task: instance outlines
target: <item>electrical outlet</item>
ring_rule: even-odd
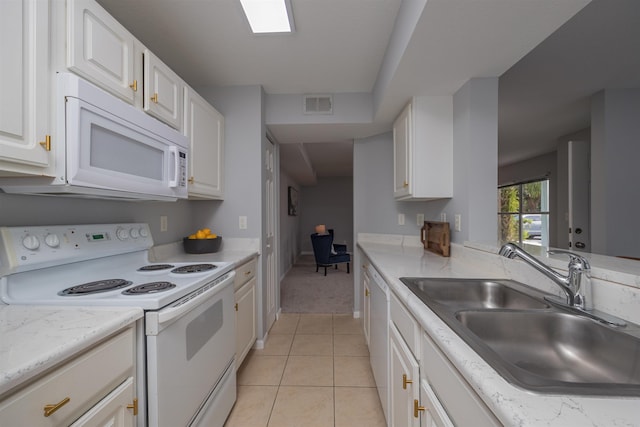
[[[447,220],[447,216],[445,212],[442,212],[440,215],[441,222],[446,222]]]
[[[162,232],[166,232],[168,229],[168,217],[164,215],[160,216],[160,231]]]
[[[247,216],[239,216],[239,229],[247,229]]]
[[[418,226],[423,226],[424,224],[424,214],[420,213],[419,212],[416,216],[416,222]]]
[[[461,216],[460,214],[456,214],[455,217],[455,231],[461,232]]]
[[[405,223],[405,215],[403,213],[399,213],[398,216],[398,225],[404,225]]]

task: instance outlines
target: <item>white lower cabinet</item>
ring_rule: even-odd
[[[420,384],[420,400],[418,408],[423,407],[422,411],[420,427],[454,427],[454,425],[449,418],[426,379],[421,379]]]
[[[0,424],[8,426],[51,427],[56,426],[134,426],[137,413],[137,401],[135,397],[135,333],[132,327],[83,354],[65,363],[40,379],[0,401]]]
[[[367,271],[368,262],[366,259],[362,266],[361,273],[362,281],[363,303],[363,329],[367,345],[369,345],[370,341],[370,325],[371,289],[371,285],[370,278]]]
[[[443,409],[442,413],[450,418],[452,424],[460,426],[489,427],[503,426],[492,413],[467,382],[432,340],[427,333],[423,332],[422,337],[422,350],[421,371],[423,378],[435,392],[432,397]],[[438,399],[434,398],[437,393]]]
[[[389,327],[390,345],[390,376],[389,388],[390,398],[389,427],[419,427],[420,414],[416,412],[414,407],[419,400],[419,364],[413,355],[395,326],[391,323]]]
[[[255,274],[257,265],[257,261],[255,258],[236,269],[236,276],[234,284],[235,292],[236,328],[236,369],[239,369],[244,359],[252,347],[256,339],[256,300],[255,296],[256,280]]]

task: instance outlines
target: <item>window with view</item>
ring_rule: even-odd
[[[548,229],[549,219],[548,200],[549,180],[541,180],[505,186],[498,188],[498,225],[499,239],[501,243],[514,242],[524,245],[548,246],[549,233]]]

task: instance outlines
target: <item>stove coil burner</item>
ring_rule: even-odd
[[[152,271],[157,271],[169,269],[174,267],[174,265],[168,264],[151,264],[153,265],[148,265],[140,267],[137,271],[145,272]]]
[[[163,281],[157,282],[152,282],[139,285],[133,287],[125,290],[121,293],[124,295],[135,295],[150,294],[160,292],[174,288],[176,285],[172,283]]]
[[[131,285],[133,282],[122,279],[110,279],[106,280],[101,280],[82,284],[67,288],[59,292],[58,295],[63,296],[71,296],[84,295],[109,291],[125,287]]]
[[[203,272],[211,270],[218,268],[213,264],[190,264],[192,265],[187,265],[180,267],[174,269],[170,271],[173,273],[183,274]]]

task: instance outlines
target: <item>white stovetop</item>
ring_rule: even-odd
[[[531,285],[538,282],[540,274],[531,269],[527,277],[517,276],[513,273],[522,266],[521,262],[506,259],[490,253],[452,244],[452,258],[444,258],[426,251],[416,245],[403,245],[403,239],[381,238],[369,235],[359,236],[358,244],[395,293],[412,312],[421,325],[432,337],[485,403],[505,426],[532,427],[548,426],[565,427],[581,427],[640,426],[640,398],[621,398],[566,395],[545,395],[528,392],[511,385],[494,370],[434,313],[398,279],[405,276],[510,278]],[[637,321],[633,316],[640,311],[640,290],[631,284],[624,292],[634,291],[635,307],[631,307],[623,313],[628,320]],[[599,288],[605,287],[604,283],[598,283]],[[394,244],[382,244],[383,240]],[[603,293],[597,291],[596,298]]]
[[[14,387],[38,375],[66,359],[126,327],[142,317],[143,311],[139,308],[101,307],[9,306],[0,304],[0,396]]]

